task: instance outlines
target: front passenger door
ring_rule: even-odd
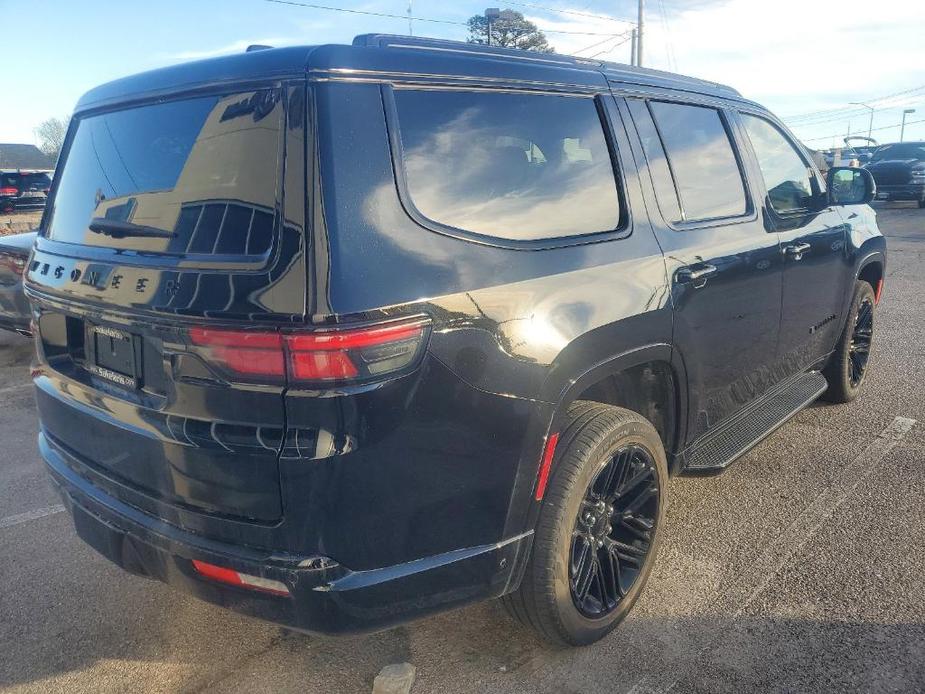
[[[739,119],[754,156],[754,163],[760,174],[757,178],[764,183],[763,217],[766,229],[778,233],[784,262],[781,303],[781,320],[776,361],[785,374],[798,373],[811,367],[827,356],[834,347],[843,326],[841,317],[853,272],[847,246],[847,227],[838,211],[824,203],[824,185],[806,156],[783,129],[766,116],[740,112]]]

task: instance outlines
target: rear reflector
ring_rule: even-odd
[[[546,442],[538,474],[535,498],[538,502],[543,499],[545,491],[548,481],[552,463],[559,437],[559,433],[557,432],[550,435]]]
[[[884,279],[880,278],[877,283],[875,290],[875,304],[879,304],[881,298],[883,287],[883,280]]]
[[[410,320],[350,329],[336,328],[310,332],[283,332],[227,330],[196,327],[190,329],[189,334],[192,344],[202,348],[208,359],[236,376],[264,378],[279,382],[345,382],[366,380],[401,371],[413,364],[422,351],[429,321],[423,317]]]
[[[192,564],[195,570],[201,575],[216,581],[239,587],[281,596],[289,596],[290,592],[287,586],[282,582],[257,576],[246,574],[198,560],[193,560]]]

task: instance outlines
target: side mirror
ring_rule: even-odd
[[[867,204],[874,200],[876,193],[876,184],[871,173],[866,169],[846,167],[836,167],[829,170],[827,177],[827,192],[829,204],[837,206]]]

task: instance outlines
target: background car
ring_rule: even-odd
[[[877,198],[881,200],[915,200],[920,208],[925,208],[925,141],[887,144],[881,147],[874,153],[872,159],[866,166],[875,179],[877,186]]]
[[[0,237],[0,329],[15,331],[27,336],[31,335],[30,326],[31,313],[29,304],[23,292],[22,277],[36,236],[36,232]]]
[[[0,171],[0,212],[6,213],[21,209],[30,209],[43,208],[51,185],[51,173],[42,171]]]

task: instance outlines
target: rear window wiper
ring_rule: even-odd
[[[100,218],[95,218],[90,221],[89,227],[90,231],[115,238],[136,237],[163,238],[172,238],[177,235],[173,232],[148,226],[135,224],[130,222]]]

